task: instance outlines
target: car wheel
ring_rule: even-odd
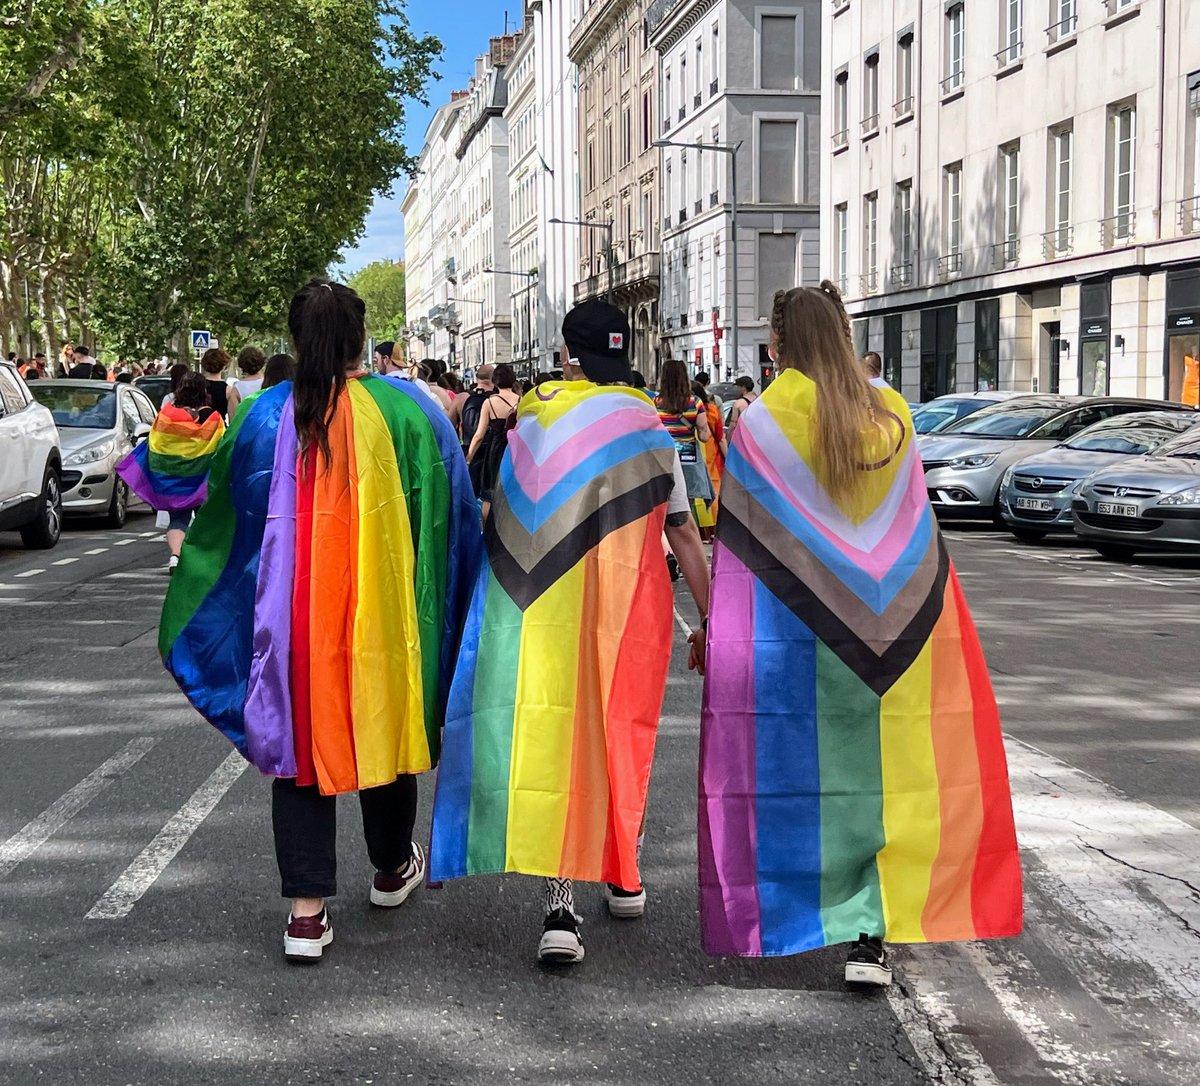
[[[31,522],[20,529],[22,540],[26,547],[37,549],[51,549],[58,543],[61,534],[62,522],[62,496],[58,473],[53,467],[47,466],[42,493],[37,504],[37,514]]]
[[[1102,557],[1115,561],[1131,561],[1135,555],[1135,549],[1124,545],[1109,543],[1096,543],[1095,548]]]
[[[1030,529],[1018,528],[1011,528],[1011,532],[1016,539],[1024,543],[1037,543],[1041,541],[1046,537],[1047,533],[1043,531]]]
[[[118,479],[114,487],[113,496],[105,520],[107,527],[121,529],[126,523],[129,499],[129,490],[127,484]]]

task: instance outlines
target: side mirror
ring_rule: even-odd
[[[148,437],[151,432],[152,428],[149,424],[142,422],[135,427],[133,435],[135,445]]]

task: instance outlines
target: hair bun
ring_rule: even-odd
[[[826,279],[821,281],[819,288],[822,292],[836,299],[841,300],[841,290],[830,280]]]

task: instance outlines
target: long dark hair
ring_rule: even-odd
[[[315,441],[327,461],[330,457],[328,430],[336,411],[339,398],[345,387],[347,366],[360,358],[366,340],[364,303],[350,287],[321,278],[314,278],[294,296],[289,310],[288,327],[295,348],[297,363],[293,387],[295,425],[302,453]]]
[[[202,408],[212,404],[208,386],[210,382],[200,373],[192,371],[184,374],[181,378],[175,392],[174,405],[181,408]]]
[[[659,408],[671,415],[681,415],[687,408],[692,392],[686,365],[681,359],[668,359],[663,362],[660,376],[657,401]]]

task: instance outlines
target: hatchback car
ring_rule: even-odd
[[[170,377],[165,375],[149,375],[136,378],[132,382],[135,387],[146,394],[156,409],[161,409],[162,401],[170,390]]]
[[[1200,413],[1157,412],[1134,412],[1101,421],[1048,451],[1025,458],[1006,470],[1002,479],[1000,495],[1000,515],[1017,538],[1030,543],[1039,540],[1049,533],[1074,533],[1074,523],[1071,506],[1072,493],[1078,482],[1096,471],[1133,456],[1147,454],[1200,422]]]
[[[1140,550],[1200,551],[1200,427],[1190,430],[1159,446],[1153,453],[1129,459],[1094,473],[1080,484],[1071,504],[1076,534],[1108,559],[1129,560]]]
[[[12,364],[0,360],[0,530],[19,530],[25,546],[42,549],[54,548],[60,537],[62,513],[61,473],[62,469],[58,432],[50,413],[36,401]]]
[[[952,394],[938,397],[912,408],[912,415],[915,432],[919,434],[936,433],[965,417],[993,404],[1032,394],[1019,392],[986,391],[972,394]]]
[[[1030,395],[989,406],[950,425],[946,430],[919,438],[929,496],[934,509],[944,517],[993,519],[999,524],[999,489],[1004,471],[1030,454],[1044,452],[1106,418],[1145,410],[1182,411],[1195,410],[1180,404],[1140,399],[1074,397],[1057,395]]]
[[[135,445],[149,434],[155,415],[153,406],[145,394],[129,384],[82,380],[34,381],[31,391],[35,398],[51,412],[60,432],[63,458],[62,486],[64,512],[70,516],[103,516],[110,527],[124,526],[130,499],[129,487],[115,475],[115,467]]]

